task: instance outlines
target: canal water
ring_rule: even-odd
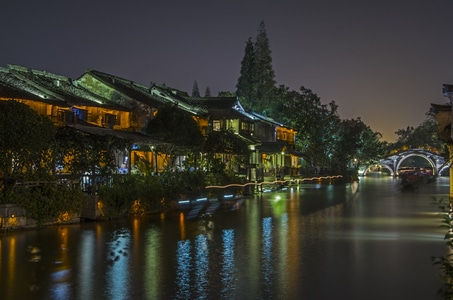
[[[437,292],[441,285],[438,268],[430,262],[430,256],[445,256],[447,249],[443,240],[444,230],[439,227],[441,218],[436,200],[448,200],[449,178],[440,178],[434,183],[422,186],[416,191],[402,191],[398,180],[388,177],[365,177],[357,184],[337,185],[309,183],[277,192],[269,192],[249,199],[225,212],[216,212],[210,217],[190,219],[185,214],[163,215],[110,222],[85,223],[23,231],[0,233],[0,299],[228,299],[443,299]]]

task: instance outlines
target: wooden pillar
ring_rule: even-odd
[[[450,167],[449,172],[449,184],[450,186],[449,191],[449,195],[450,203],[452,203],[453,199],[453,173],[451,169],[451,167],[453,164],[453,143],[449,143],[447,144],[449,155],[449,163]]]
[[[130,176],[132,169],[132,145],[128,147],[127,152],[128,150],[128,155],[127,168],[128,172],[127,172]]]

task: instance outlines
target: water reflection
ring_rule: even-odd
[[[234,280],[236,271],[235,268],[235,256],[234,258],[235,250],[235,237],[234,230],[230,229],[222,231],[223,249],[222,255],[223,261],[222,259],[221,279],[223,287],[221,291],[222,298],[233,299],[235,295],[235,289],[236,285]]]
[[[177,259],[177,265],[176,284],[177,288],[176,299],[189,299],[190,291],[190,282],[191,260],[191,246],[189,240],[185,240],[181,241],[178,241],[176,257]]]
[[[445,191],[448,196],[450,186],[440,183],[413,194],[401,193],[392,179],[379,181],[365,179],[356,186],[308,185],[258,196],[245,202],[238,210],[214,214],[206,219],[189,219],[182,214],[168,215],[164,218],[137,218],[121,221],[83,224],[4,234],[0,236],[0,299],[270,299],[331,299],[336,297],[354,299],[435,299],[435,293],[439,284],[436,268],[431,265],[428,257],[443,254],[443,232],[438,227],[437,206],[432,206],[429,200],[433,192]],[[396,290],[391,298],[386,291]]]
[[[288,235],[288,214],[285,213],[281,216],[280,223],[279,233],[275,236],[279,237],[279,253],[280,261],[278,265],[278,271],[280,278],[280,285],[287,283],[287,279],[289,267],[288,261],[289,261],[288,254],[289,256],[288,249],[288,242],[289,244]]]
[[[92,274],[92,267],[94,264],[96,259],[95,254],[96,248],[92,246],[95,245],[95,236],[94,231],[88,230],[82,232],[80,238],[80,249],[79,247],[80,257],[78,267],[79,270],[78,275],[78,281],[80,285],[80,295],[81,299],[92,299],[94,292],[94,282],[91,278]]]
[[[162,272],[163,274],[162,265],[163,260],[160,257],[161,253],[159,252],[162,243],[161,234],[158,228],[153,226],[147,230],[145,237],[145,242],[144,253],[145,257],[144,272],[144,288],[146,299],[158,299],[160,296],[161,290]]]
[[[207,237],[203,234],[198,235],[195,241],[195,271],[196,299],[206,299],[208,290],[207,291],[208,283],[208,272],[209,268],[208,259],[209,253]]]
[[[130,230],[123,228],[113,232],[111,239],[112,240],[108,242],[107,247],[109,254],[107,261],[110,267],[107,269],[106,280],[107,287],[106,296],[110,299],[128,299],[130,284],[129,286],[128,280],[130,277],[131,270],[129,268],[129,257],[127,251],[128,251],[131,237]]]
[[[272,262],[272,232],[273,228],[272,223],[272,217],[262,218],[262,274],[265,294],[270,294],[273,288],[272,285],[273,263]]]

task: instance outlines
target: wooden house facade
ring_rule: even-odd
[[[88,134],[99,135],[113,135],[131,141],[135,145],[128,149],[120,149],[115,153],[118,172],[129,173],[144,171],[141,165],[145,165],[155,173],[163,171],[170,159],[167,154],[156,151],[161,142],[153,139],[141,132],[149,121],[155,117],[159,109],[169,103],[191,115],[198,125],[203,137],[211,131],[231,130],[248,145],[249,155],[245,163],[247,179],[253,181],[258,179],[264,171],[277,175],[277,170],[285,167],[291,169],[297,167],[297,160],[294,149],[294,140],[296,132],[292,129],[263,116],[245,111],[239,102],[235,97],[191,97],[185,92],[169,87],[153,83],[148,86],[120,77],[94,70],[89,69],[76,80],[47,72],[9,64],[6,68],[0,68],[0,100],[14,100],[25,103],[38,113],[49,117],[57,127],[67,126]],[[234,163],[231,155],[219,153],[224,161]],[[239,172],[244,166],[234,166]]]

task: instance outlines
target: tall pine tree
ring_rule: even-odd
[[[246,44],[244,57],[241,63],[240,78],[239,76],[238,81],[236,87],[237,89],[236,94],[245,109],[254,111],[257,103],[255,87],[255,75],[256,69],[254,49],[253,43],[250,37]]]
[[[192,97],[200,97],[200,94],[197,81],[195,80],[193,84],[192,95]]]
[[[205,97],[211,97],[211,91],[209,86],[207,86],[205,90],[204,98]]]
[[[260,113],[271,110],[274,105],[274,98],[276,86],[275,73],[272,66],[272,62],[271,51],[269,46],[269,42],[266,31],[264,21],[261,21],[258,30],[258,35],[257,35],[254,47],[255,51],[255,59],[256,65],[255,74],[256,80],[255,85],[255,89],[257,92],[257,97],[258,101],[256,107],[256,111]]]
[[[246,43],[245,54],[241,64],[240,76],[236,86],[239,99],[245,108],[256,112],[268,115],[273,109],[275,97],[276,88],[275,73],[272,66],[272,62],[271,51],[269,46],[269,42],[266,31],[264,21],[261,21],[255,43],[253,44],[250,38]]]

